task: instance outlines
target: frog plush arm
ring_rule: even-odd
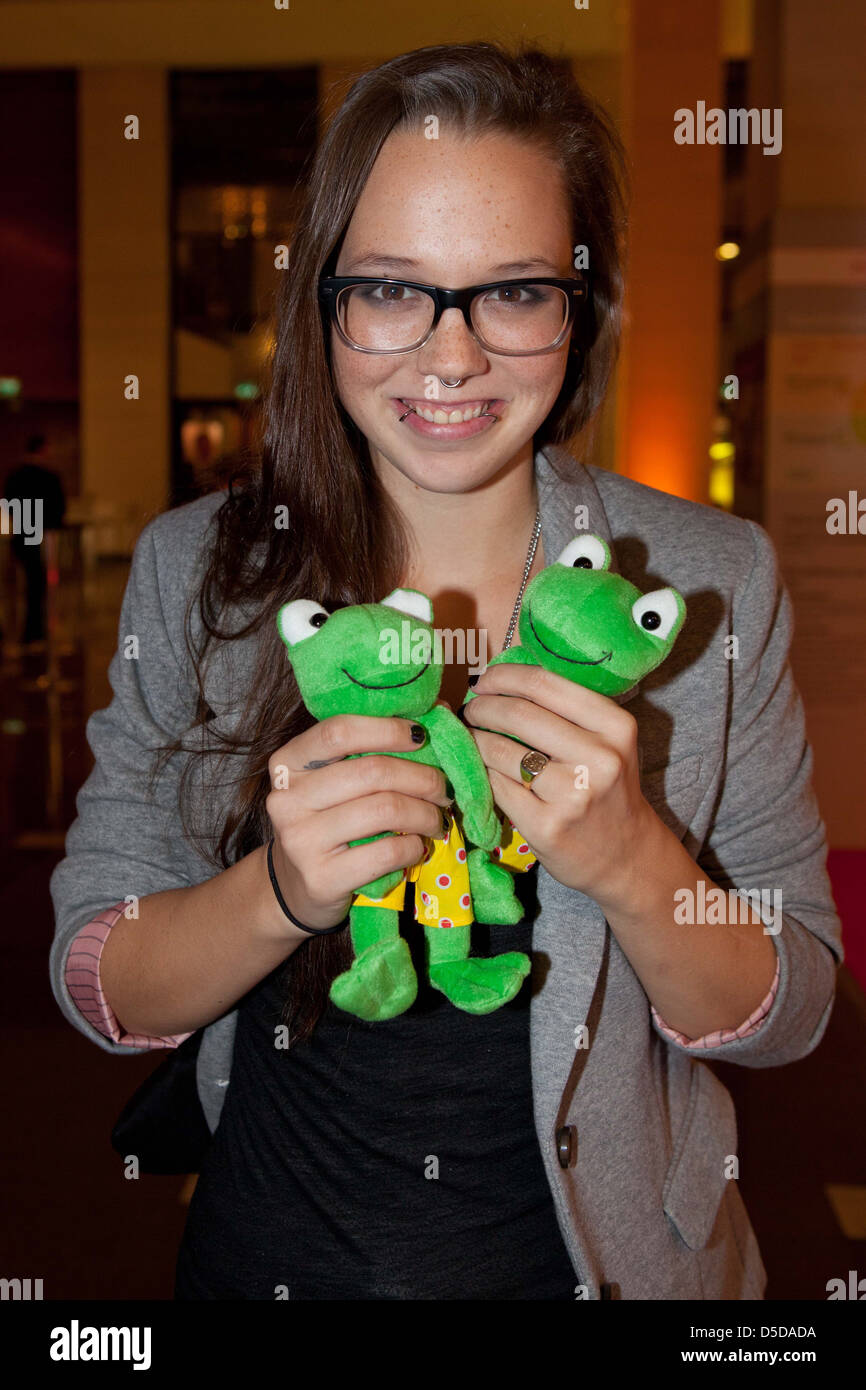
[[[476,743],[466,728],[447,706],[435,705],[425,720],[435,759],[453,788],[455,800],[462,814],[464,835],[474,844],[485,849],[492,849],[499,843],[502,827],[495,810],[487,772]]]
[[[512,646],[504,650],[493,657],[488,665],[501,664],[529,664],[536,665],[541,664],[536,656],[520,646]],[[469,692],[474,695],[474,690]]]

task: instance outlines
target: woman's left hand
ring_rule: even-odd
[[[506,663],[489,667],[474,686],[476,696],[463,709],[464,722],[472,733],[487,768],[495,801],[521,833],[547,872],[564,884],[585,893],[606,909],[634,912],[641,892],[639,867],[651,840],[666,830],[641,792],[638,763],[637,723],[632,715],[613,701],[538,666]],[[529,787],[521,781],[520,761],[530,747],[551,758]]]

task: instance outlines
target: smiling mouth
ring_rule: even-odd
[[[341,671],[354,683],[364,688],[380,690],[389,689],[395,689],[412,683],[421,677],[431,664],[428,661],[416,675],[404,681],[388,684],[375,684],[362,681],[356,678],[345,668],[341,667]]]
[[[613,651],[607,651],[599,658],[595,660],[582,660],[559,653],[543,642],[533,622],[530,610],[527,607],[527,616],[532,632],[541,646],[548,652],[560,660],[583,666],[597,666],[612,659]]]
[[[477,418],[490,418],[499,420],[499,416],[490,410],[491,405],[496,404],[496,397],[488,400],[463,403],[442,403],[437,405],[405,398],[397,398],[402,405],[406,407],[405,413],[400,416],[400,422],[413,412],[430,423],[442,425],[454,425],[468,422]]]

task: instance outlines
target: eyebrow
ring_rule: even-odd
[[[388,267],[391,271],[419,270],[419,262],[411,258],[373,253],[369,253],[353,259],[346,267],[343,274],[360,272],[362,266]],[[489,268],[489,275],[519,275],[525,271],[542,270],[552,276],[557,276],[559,272],[558,267],[551,261],[541,256],[499,263]]]

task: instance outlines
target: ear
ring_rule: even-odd
[[[609,570],[611,562],[611,553],[605,541],[598,535],[591,533],[584,533],[570,541],[564,548],[555,562],[570,567],[598,570]]]
[[[398,611],[432,624],[433,616],[432,603],[428,596],[420,591],[412,589],[395,589],[386,598],[381,601],[382,605],[391,607]]]
[[[322,605],[308,599],[300,599],[289,602],[281,607],[277,615],[277,624],[279,635],[287,647],[291,648],[301,641],[315,634],[324,624],[330,615]]]

